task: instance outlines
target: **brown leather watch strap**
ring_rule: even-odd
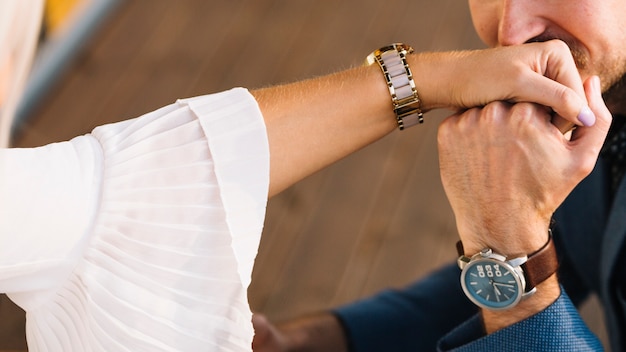
[[[559,265],[555,247],[551,233],[550,232],[548,242],[543,247],[528,256],[528,260],[523,264],[521,266],[523,270],[526,282],[526,287],[525,291],[528,292],[532,290],[537,285],[544,281],[557,271]]]
[[[544,281],[557,271],[559,266],[556,251],[553,240],[551,231],[549,231],[549,239],[543,247],[529,255],[527,261],[521,265],[520,265],[524,273],[525,281],[526,281],[525,292],[530,292],[539,284]],[[465,256],[462,242],[458,241],[456,245],[459,256]]]

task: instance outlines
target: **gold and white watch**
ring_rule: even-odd
[[[396,116],[397,123],[400,130],[423,122],[423,115],[421,109],[421,102],[418,95],[412,73],[406,59],[406,55],[413,52],[413,48],[408,45],[400,43],[395,43],[376,50],[366,57],[366,65],[378,64],[382,71],[390,93],[394,112]]]

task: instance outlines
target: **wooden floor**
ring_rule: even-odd
[[[184,97],[215,92],[237,86],[253,88],[316,76],[359,64],[371,50],[391,42],[404,41],[423,51],[477,48],[481,46],[473,31],[466,3],[459,0],[347,0],[341,1],[291,0],[134,0],[124,2],[73,64],[71,70],[55,88],[16,137],[15,146],[35,146],[66,139],[89,132],[95,126],[134,117]],[[307,179],[271,200],[268,207],[266,225],[250,290],[252,310],[267,313],[271,319],[280,320],[354,300],[390,286],[401,286],[424,275],[437,266],[454,260],[455,225],[439,180],[435,139],[437,124],[447,112],[429,112],[425,124],[401,133],[396,133]],[[0,304],[0,349],[24,349],[23,327],[23,317],[4,299]],[[604,336],[601,320],[593,302],[586,309],[585,317],[593,328]]]

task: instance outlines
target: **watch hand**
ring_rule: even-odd
[[[495,297],[498,303],[499,301],[500,303],[500,297],[502,294],[495,284],[495,283],[495,282],[491,284],[493,284],[494,292],[496,293]]]
[[[497,285],[507,287],[514,287],[514,285],[510,284],[501,283],[497,282],[495,282],[493,283],[494,287]]]
[[[493,283],[494,290],[496,294],[496,298],[497,297],[501,295],[501,293],[500,291],[496,285],[496,283]]]

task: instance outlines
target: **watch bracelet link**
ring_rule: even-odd
[[[408,45],[400,43],[395,43],[376,50],[366,57],[366,65],[377,63],[381,69],[390,93],[394,112],[396,116],[396,121],[400,130],[410,127],[419,123],[423,123],[423,114],[421,110],[421,103],[417,91],[411,70],[406,59],[407,54],[413,53],[413,48]]]
[[[549,239],[541,248],[527,256],[527,260],[522,264],[520,266],[523,271],[526,283],[524,292],[529,292],[535,289],[535,287],[550,277],[558,270],[559,264],[551,230],[548,230]],[[462,241],[459,240],[456,244],[457,251],[459,255],[459,261],[469,262],[470,258],[465,255]]]

